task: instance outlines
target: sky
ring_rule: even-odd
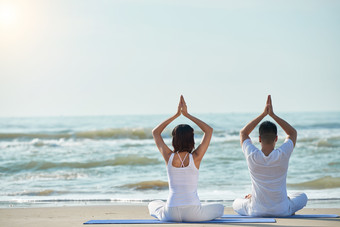
[[[0,0],[0,116],[44,116],[142,114],[170,114],[176,111],[180,95],[184,94],[190,113],[262,112],[268,94],[272,95],[274,111],[279,112],[340,111],[340,1],[314,0],[257,1],[253,0],[161,0],[39,0]]]

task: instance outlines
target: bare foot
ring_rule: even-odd
[[[252,196],[253,195],[249,194],[245,196],[246,199],[250,199]]]

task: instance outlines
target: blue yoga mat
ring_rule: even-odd
[[[161,221],[154,219],[117,219],[113,220],[91,220],[84,223],[85,224],[162,224],[179,223],[177,222],[169,222]],[[244,219],[242,218],[237,218],[235,219],[215,219],[210,221],[196,222],[184,222],[187,223],[275,223],[276,221],[275,219],[271,218],[248,218]]]
[[[296,215],[281,217],[273,217],[276,218],[338,218],[339,216],[340,215],[332,214],[296,214]],[[256,218],[256,217],[252,216],[248,216],[234,215],[224,215],[220,218]],[[263,217],[259,217],[261,218],[263,218]],[[273,218],[272,216],[271,218]]]

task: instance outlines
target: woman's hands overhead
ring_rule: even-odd
[[[179,105],[178,103],[178,109],[176,115],[178,116],[182,114],[185,116],[187,116],[188,115],[187,106],[183,96],[182,94],[180,97]]]

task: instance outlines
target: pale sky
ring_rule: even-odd
[[[102,115],[121,114],[168,114],[175,113],[180,94],[184,95],[191,113],[262,112],[267,94],[272,94],[274,111],[288,112],[297,111],[340,111],[340,1],[318,0],[269,1],[175,0],[39,0],[22,1],[10,0],[0,0],[0,116]]]

